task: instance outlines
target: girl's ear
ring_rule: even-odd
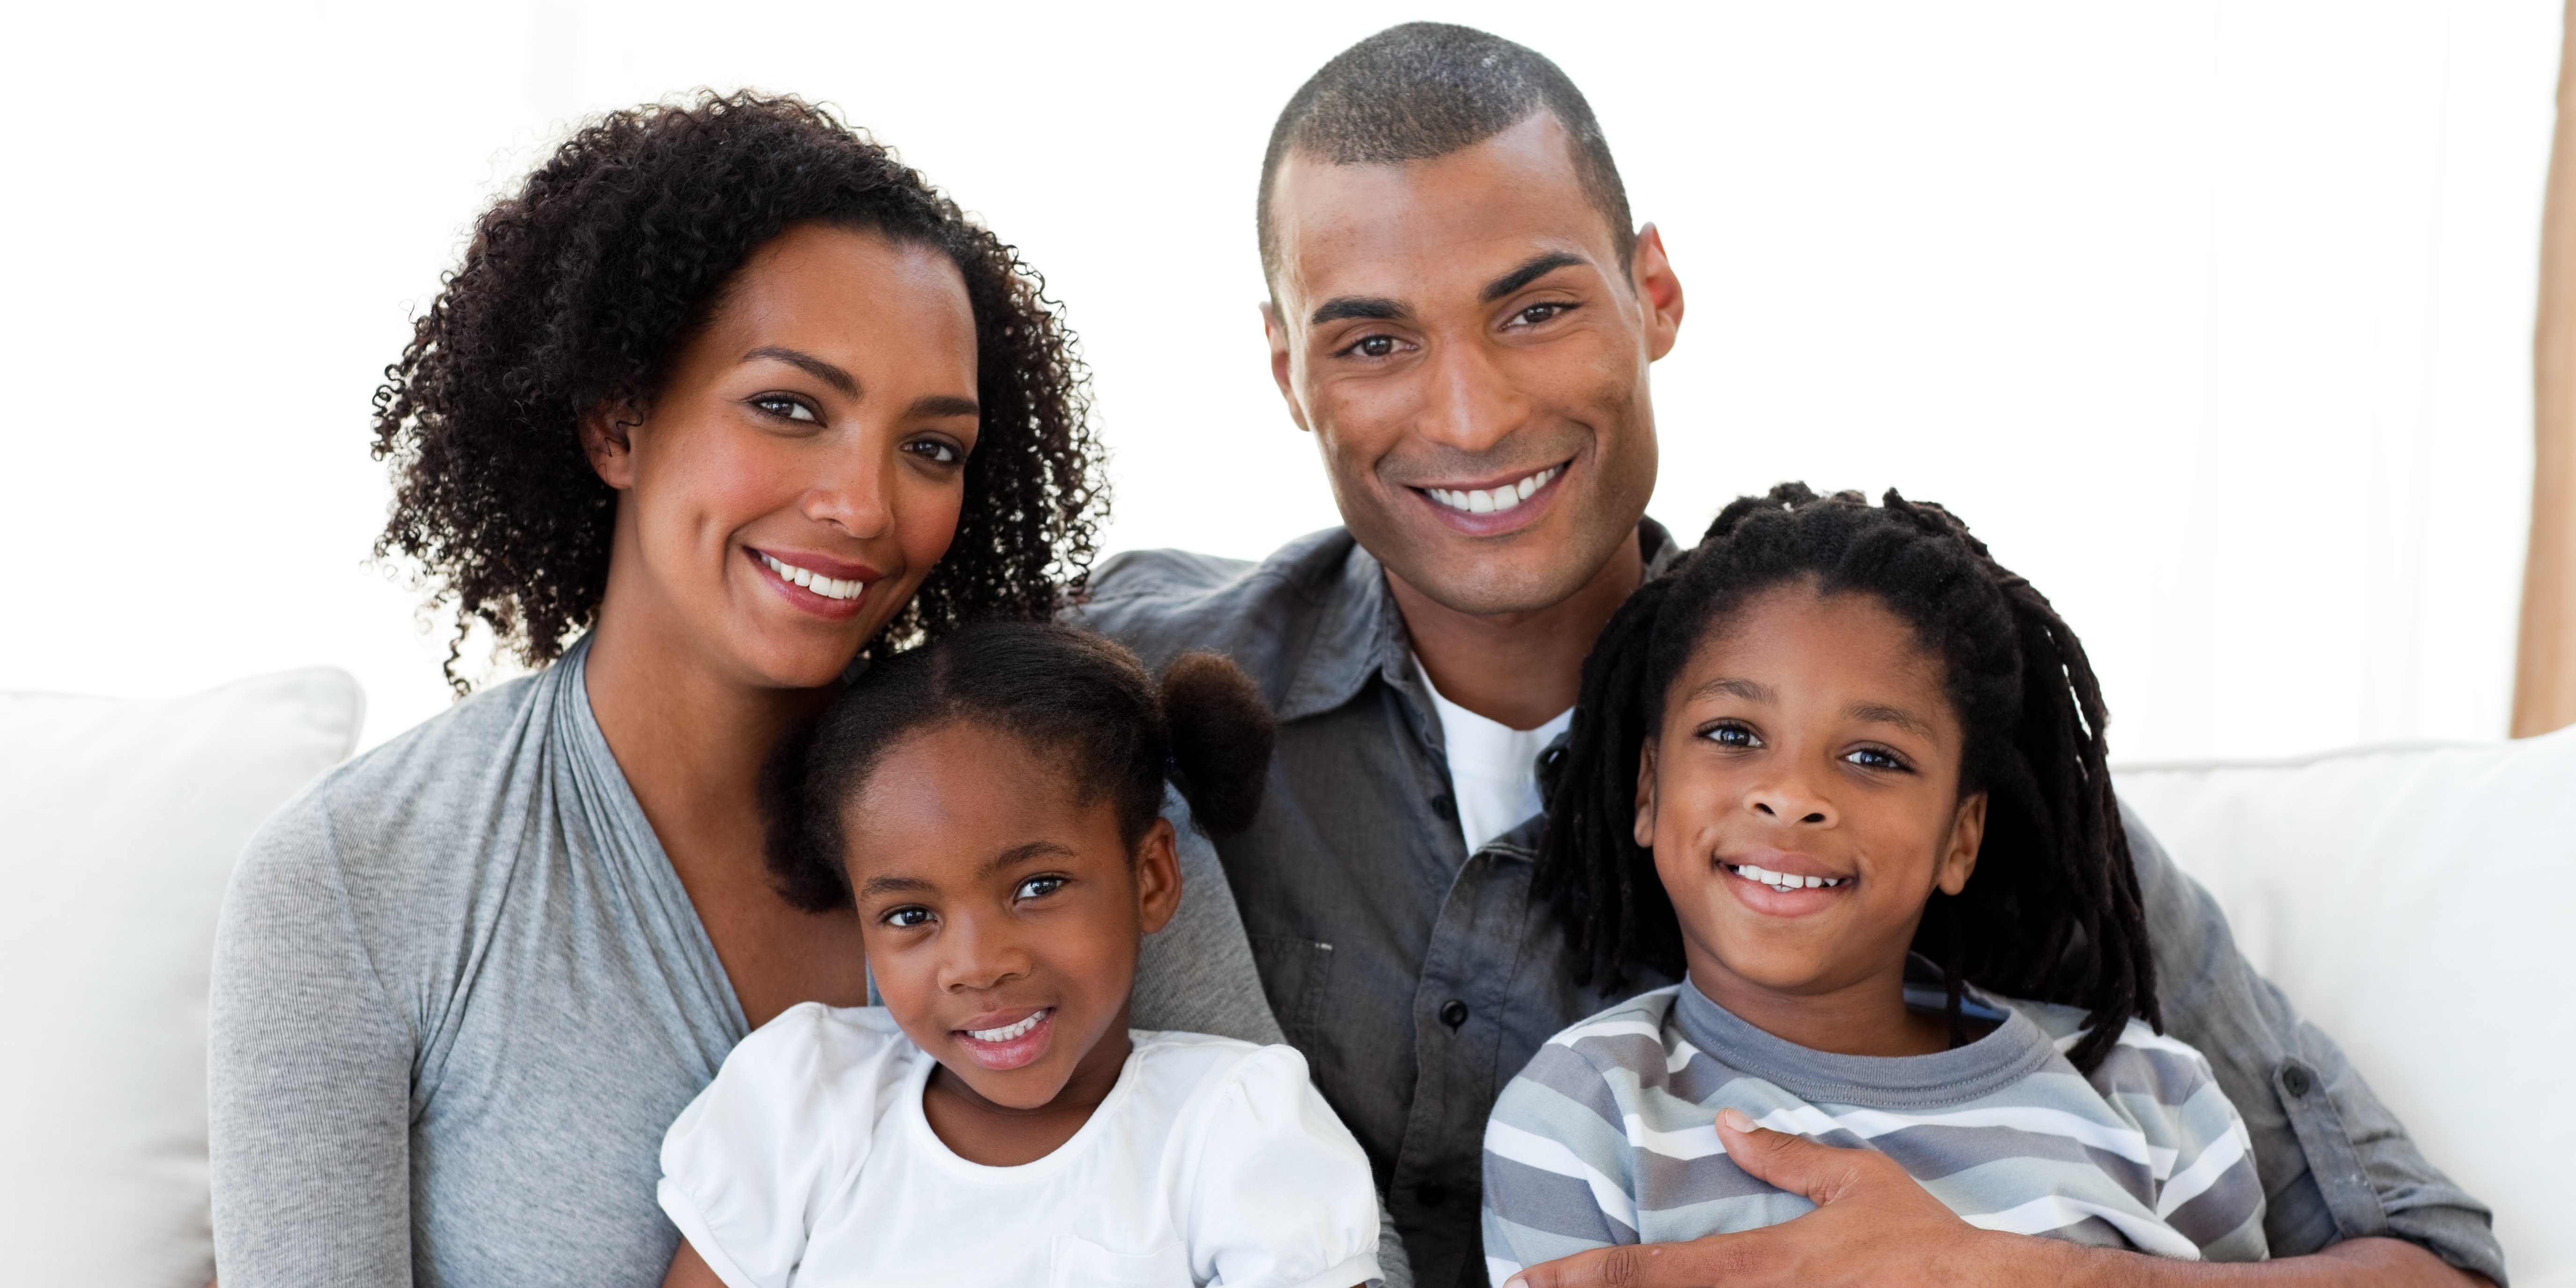
[[[1988,804],[1988,795],[1982,791],[1965,796],[1959,803],[1946,848],[1936,867],[1936,887],[1943,893],[1954,896],[1961,892],[1973,873],[1981,846]]]
[[[1181,895],[1182,881],[1178,870],[1175,832],[1168,819],[1157,816],[1142,839],[1134,866],[1140,918],[1144,933],[1153,934],[1164,928],[1176,912]]]
[[[1654,843],[1656,747],[1651,739],[1641,744],[1633,829],[1634,841],[1642,848],[1651,849]]]

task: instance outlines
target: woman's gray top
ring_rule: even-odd
[[[654,1200],[661,1136],[748,1030],[708,936],[599,732],[582,683],[583,645],[546,672],[489,690],[331,773],[262,828],[233,878],[219,930],[211,1000],[210,1130],[216,1267],[225,1288],[283,1285],[658,1285],[678,1241]],[[1232,899],[1211,847],[1183,825],[1184,903],[1171,927],[1148,940],[1135,999],[1134,1024],[1279,1042]]]

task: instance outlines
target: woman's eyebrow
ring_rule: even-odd
[[[926,395],[915,400],[909,410],[912,416],[922,418],[940,418],[960,416],[972,417],[980,415],[980,406],[972,399],[948,395]]]
[[[784,362],[805,371],[849,396],[856,397],[860,392],[859,382],[848,371],[833,363],[802,351],[782,346],[762,345],[744,354],[744,361],[763,358]]]

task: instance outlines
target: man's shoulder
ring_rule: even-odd
[[[1345,528],[1333,528],[1298,538],[1259,562],[1167,549],[1124,552],[1106,559],[1091,576],[1085,599],[1071,614],[1074,621],[1121,641],[1156,668],[1187,651],[1226,653],[1258,677],[1274,667],[1308,632],[1299,627],[1315,618],[1343,584],[1356,543]]]

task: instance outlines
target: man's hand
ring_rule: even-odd
[[[2130,1285],[2256,1283],[2267,1285],[2436,1285],[2459,1288],[2488,1282],[2449,1266],[2416,1245],[2385,1238],[2356,1239],[2312,1256],[2228,1266],[2176,1261],[1978,1229],[1961,1220],[1886,1156],[1872,1151],[1834,1148],[1756,1127],[1731,1107],[1717,1117],[1721,1142],[1742,1170],[1776,1187],[1806,1196],[1818,1210],[1777,1226],[1674,1244],[1650,1244],[1600,1249],[1528,1268],[1512,1280],[1522,1288],[1780,1288],[1792,1285]]]

